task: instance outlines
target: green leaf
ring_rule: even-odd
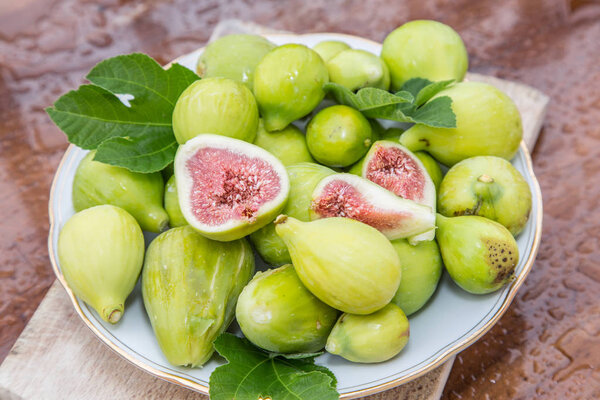
[[[454,80],[447,80],[445,81],[441,81],[432,83],[426,86],[420,90],[416,98],[415,103],[417,107],[419,107],[428,101],[434,96],[441,91],[450,85],[454,83]]]
[[[221,355],[227,359],[228,363],[215,369],[211,375],[209,386],[211,400],[256,400],[260,398],[270,398],[274,400],[286,400],[290,399],[301,400],[337,400],[340,394],[335,390],[336,381],[331,372],[324,367],[315,365],[313,357],[294,359],[279,357],[270,357],[268,353],[262,351],[254,346],[247,340],[228,333],[223,333],[214,342],[215,348]]]
[[[401,87],[401,91],[406,91],[412,94],[416,98],[419,92],[424,88],[433,82],[429,80],[424,78],[412,78],[405,82]]]
[[[415,110],[411,115],[415,122],[425,124],[432,127],[447,128],[456,128],[456,117],[451,108],[452,100],[449,96],[441,96],[426,103],[421,107]]]

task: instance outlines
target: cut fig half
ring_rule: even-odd
[[[352,174],[341,173],[331,175],[321,180],[313,192],[310,212],[311,220],[332,217],[346,217],[362,222],[379,230],[390,240],[412,237],[426,232],[435,231],[435,214],[431,208],[406,199],[401,198],[368,180]]]
[[[265,150],[247,142],[223,136],[210,134],[200,134],[179,147],[175,159],[175,174],[181,212],[190,225],[207,238],[222,241],[229,241],[241,238],[259,229],[274,219],[284,207],[289,191],[289,179],[284,165],[274,156]]]

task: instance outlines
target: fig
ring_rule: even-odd
[[[512,279],[519,257],[519,253],[516,241],[510,232],[502,225],[489,219],[478,216],[463,216],[448,218],[438,214],[436,221],[438,227],[437,238],[445,267],[456,284],[470,293],[479,294],[490,293],[499,289]]]
[[[67,283],[75,295],[93,308],[104,321],[114,324],[118,322],[123,315],[125,301],[134,288],[140,274],[144,258],[144,236],[136,220],[123,209],[110,205],[101,205],[86,209],[77,213],[68,220],[60,232],[58,242],[58,256],[62,273]]]
[[[367,51],[354,49],[348,49],[340,52],[326,62],[330,81],[341,85],[353,91],[366,87],[373,87],[388,90],[390,83],[389,69],[383,60],[377,56]]]
[[[272,131],[281,130],[295,120],[303,117],[308,114],[321,102],[325,95],[323,85],[328,82],[328,74],[326,66],[320,56],[314,51],[305,46],[297,44],[287,44],[276,48],[267,54],[256,67],[254,79],[254,93],[267,130]]]
[[[400,137],[404,131],[404,129],[396,127],[390,127],[384,131],[381,137],[382,140],[388,140],[398,142]]]
[[[284,166],[277,158],[262,148],[240,140],[218,135],[202,134],[179,146],[175,159],[175,174],[180,207],[185,220],[195,229],[207,238],[222,241],[236,240],[257,230],[273,220],[283,208],[287,199],[289,190],[289,180]]]
[[[405,239],[399,239],[391,242],[399,257],[402,268],[402,278],[399,288],[392,301],[404,311],[406,315],[410,315],[416,312],[423,307],[434,293],[439,282],[442,272],[442,260],[436,240],[421,242],[414,246],[409,244]]]
[[[188,225],[172,229],[161,234],[152,241],[147,250],[142,276],[142,294],[145,308],[160,347],[169,362],[174,365],[197,367],[202,365],[212,356],[214,339],[228,327],[233,319],[237,300],[243,288],[249,281],[254,271],[254,258],[251,248],[245,239],[222,243],[205,238]]]
[[[259,35],[246,34],[233,34],[221,37],[208,45],[198,59],[197,68],[197,74],[203,78],[216,77],[221,77],[228,78],[241,83],[247,86],[251,91],[253,88],[253,80],[255,68],[265,55],[277,46]]]
[[[510,160],[517,152],[523,133],[521,119],[518,109],[510,98],[498,89],[488,84],[477,82],[462,82],[442,91],[433,97],[432,100],[442,96],[449,96],[452,100],[452,108],[456,116],[456,128],[437,128],[416,124],[406,131],[400,138],[400,143],[412,151],[425,150],[438,161],[447,166],[451,166],[464,159],[476,156],[487,155],[497,156]]]
[[[374,363],[386,361],[396,356],[407,344],[409,337],[409,322],[403,311],[392,303],[374,313],[367,315],[360,315],[344,314],[339,318],[327,340],[326,349],[330,353],[338,355],[352,362],[367,363]]]
[[[410,79],[419,77],[434,81],[453,79],[462,82],[468,67],[468,55],[464,44],[457,32],[447,25],[436,21],[426,20],[416,20],[404,24],[389,34],[383,42],[381,57],[386,63],[390,71],[392,87],[393,91],[400,90],[403,84]]]
[[[146,174],[133,172],[124,168],[110,165],[93,160],[96,151],[90,151],[82,160],[78,166],[74,176],[72,198],[75,211],[80,211],[98,205],[109,204],[122,208],[135,218],[143,230],[157,233],[166,229],[169,221],[167,213],[163,207],[163,197],[164,183],[160,172]]]
[[[255,138],[259,120],[257,104],[252,93],[245,85],[227,78],[214,77],[196,81],[183,91],[176,103],[173,113],[172,123],[176,140],[180,144],[184,144],[190,139],[200,134],[206,133],[222,135],[246,141],[252,143]]]
[[[379,230],[390,240],[414,236],[429,231],[435,231],[435,214],[431,208],[399,197],[378,185],[368,180],[352,174],[338,173],[323,178],[316,187],[312,195],[311,210],[311,219],[338,217],[350,218],[362,222]]]
[[[286,166],[303,162],[314,162],[309,152],[306,141],[305,135],[298,128],[293,125],[289,125],[283,129],[276,132],[268,132],[264,127],[262,120],[259,123],[257,134],[254,144],[268,151],[279,159]]]
[[[179,200],[176,187],[175,177],[173,174],[169,179],[165,187],[164,202],[164,206],[167,213],[169,217],[169,223],[170,227],[176,227],[188,225],[187,221],[184,218],[179,205]]]
[[[288,174],[290,185],[288,200],[282,213],[306,222],[310,220],[309,211],[311,203],[311,197],[314,189],[321,179],[336,172],[326,167],[313,163],[300,163],[286,167]],[[256,249],[264,261],[271,265],[281,265],[292,262],[286,246],[282,239],[275,233],[275,226],[272,222],[264,227],[251,234],[250,238]]]
[[[359,111],[344,105],[334,105],[321,110],[314,116],[307,126],[306,137],[309,150],[313,157],[321,163],[331,167],[343,167],[348,166],[356,162],[367,152],[373,141],[371,126],[368,121]]]
[[[427,153],[423,151],[418,151],[413,154],[421,161],[428,174],[432,180],[436,189],[436,193],[438,191],[443,178],[443,174],[439,165],[436,160]]]
[[[491,219],[503,225],[515,236],[523,230],[528,219],[532,204],[530,188],[522,175],[507,161],[501,158],[490,156],[480,156],[463,160],[452,167],[442,182],[438,196],[439,202],[439,212],[445,216],[477,215]]]
[[[353,314],[369,314],[382,308],[391,301],[399,285],[401,276],[401,268],[398,256],[390,242],[382,233],[368,225],[351,219],[334,217],[305,222],[281,214],[275,221],[276,231],[286,244],[293,264],[300,279],[307,288],[323,302],[336,309]]]
[[[288,264],[276,269],[257,273],[247,286],[243,290],[238,300],[236,311],[236,319],[245,337],[256,345],[268,351],[280,353],[304,353],[320,351],[324,346],[328,336],[338,317],[338,311],[322,302],[306,289],[298,277],[292,265]]]
[[[349,45],[343,42],[339,41],[322,41],[313,47],[313,50],[319,54],[324,62],[327,62],[336,55],[342,51],[350,49]]]

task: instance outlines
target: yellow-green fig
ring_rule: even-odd
[[[169,178],[169,179],[165,187],[164,202],[164,206],[166,211],[169,216],[169,224],[171,228],[176,227],[188,225],[188,224],[183,215],[180,208],[175,179],[174,175]]]
[[[409,322],[403,311],[396,304],[391,303],[378,311],[368,315],[360,315],[344,314],[339,318],[327,340],[326,349],[330,353],[338,355],[352,362],[367,363],[374,363],[386,361],[396,356],[407,344],[409,337]]]
[[[222,243],[205,238],[188,226],[170,229],[153,240],[147,251],[142,276],[142,292],[145,308],[161,350],[172,365],[198,367],[206,363],[214,351],[213,344],[214,339],[227,328],[233,319],[238,296],[251,277],[254,271],[254,258],[251,248],[245,239]]]
[[[456,128],[438,128],[417,124],[408,129],[400,138],[400,143],[413,151],[425,150],[441,163],[450,166],[470,157],[488,155],[500,157],[510,160],[517,152],[523,133],[521,119],[518,109],[511,99],[505,94],[491,85],[479,82],[463,82],[454,85],[438,93],[432,100],[442,96],[449,96],[452,100],[452,109],[456,117]]]
[[[294,125],[289,125],[280,131],[270,132],[265,129],[261,119],[254,144],[268,151],[279,159],[286,166],[303,162],[314,162],[314,161],[308,149],[304,133]]]
[[[328,82],[328,74],[326,66],[320,56],[314,51],[305,46],[297,44],[287,44],[276,48],[267,54],[256,67],[254,79],[254,94],[264,121],[265,127],[268,131],[275,131],[283,129],[292,122],[310,113],[321,101],[326,96],[322,86]]]
[[[338,316],[338,311],[322,302],[306,289],[298,277],[292,265],[288,264],[273,270],[257,273],[240,295],[236,309],[236,319],[245,337],[256,345],[271,352],[284,353],[300,353],[315,352],[321,350],[324,346],[328,336]]]
[[[479,294],[490,293],[499,289],[509,282],[512,278],[519,259],[519,252],[517,244],[512,234],[502,225],[487,218],[476,216],[462,216],[450,218],[437,214],[436,222],[438,227],[437,238],[444,264],[452,279],[462,288],[470,293]]]
[[[313,50],[319,54],[325,63],[329,60],[342,51],[350,49],[349,45],[343,42],[339,41],[322,41],[313,47]]]
[[[340,52],[326,62],[330,81],[341,85],[353,91],[366,87],[373,87],[381,89],[388,90],[390,83],[390,77],[388,67],[382,59],[371,53],[363,50],[353,49],[348,49]]]
[[[72,199],[75,210],[80,211],[98,205],[109,204],[122,208],[135,218],[143,230],[157,233],[166,229],[169,221],[167,213],[163,207],[163,194],[164,182],[160,172],[145,174],[130,171],[124,168],[110,165],[93,160],[96,152],[91,150],[81,161],[74,175]]]
[[[144,239],[142,231],[134,218],[123,209],[110,205],[100,205],[78,212],[68,220],[60,232],[58,242],[58,255],[61,271],[67,283],[75,295],[95,309],[102,319],[113,324],[119,321],[123,314],[125,301],[137,282],[144,259]]]
[[[282,238],[288,248],[293,264],[300,279],[309,290],[322,301],[336,309],[353,314],[369,314],[382,308],[391,301],[400,283],[401,273],[400,261],[392,245],[382,233],[368,225],[351,219],[337,217],[321,219],[309,222],[304,222],[281,214],[275,221],[277,234]]]
[[[443,174],[439,165],[429,154],[423,151],[418,151],[413,154],[421,161],[433,183],[436,189],[436,193],[438,191],[443,178]]]

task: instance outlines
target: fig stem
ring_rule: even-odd
[[[274,223],[275,225],[282,224],[286,222],[288,218],[288,216],[283,214],[280,214],[274,221]]]
[[[108,321],[112,324],[114,324],[118,322],[121,318],[123,313],[121,307],[117,306],[115,306],[110,312],[108,315]]]
[[[488,175],[486,174],[482,174],[478,179],[479,182],[486,183],[493,183],[494,181],[494,179]]]

